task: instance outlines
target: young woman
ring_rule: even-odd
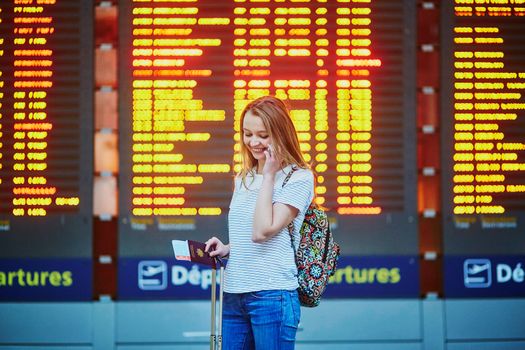
[[[243,168],[235,179],[235,187],[229,210],[229,244],[225,244],[214,236],[206,242],[206,249],[212,256],[229,257],[225,273],[223,316],[223,349],[256,349],[260,350],[293,349],[300,316],[300,306],[297,293],[297,270],[288,225],[293,222],[294,242],[299,242],[299,231],[306,210],[314,197],[314,176],[300,150],[296,132],[285,104],[275,97],[267,96],[253,101],[246,106],[241,116],[241,137],[240,144]],[[283,181],[291,171],[291,177],[283,187]]]

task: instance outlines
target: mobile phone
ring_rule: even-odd
[[[272,155],[273,151],[273,148],[271,144],[269,144],[267,149],[268,149],[269,154]]]

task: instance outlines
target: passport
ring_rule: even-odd
[[[216,268],[216,262],[215,258],[211,257],[209,253],[205,252],[205,243],[191,240],[172,240],[172,245],[175,257],[178,260],[182,260],[189,261],[209,266]]]

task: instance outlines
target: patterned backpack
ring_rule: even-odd
[[[338,258],[340,254],[340,247],[334,240],[330,229],[329,222],[326,212],[312,202],[306,211],[304,220],[300,229],[300,241],[297,251],[295,248],[293,232],[293,220],[288,227],[295,256],[295,260],[298,271],[298,281],[299,285],[298,292],[301,305],[308,307],[314,307],[319,305],[321,296],[326,288],[329,279],[335,272]],[[283,181],[283,187],[288,181],[292,174],[296,170],[293,166],[292,169]]]

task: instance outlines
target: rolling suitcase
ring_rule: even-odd
[[[216,263],[212,267],[211,295],[211,322],[210,345],[210,350],[222,350],[222,317],[223,295],[224,267],[223,263],[220,259],[216,259]],[[220,266],[220,277],[219,290],[219,300],[218,321],[217,323],[216,306],[217,302],[216,299],[216,295],[217,283],[216,285],[217,266]]]

